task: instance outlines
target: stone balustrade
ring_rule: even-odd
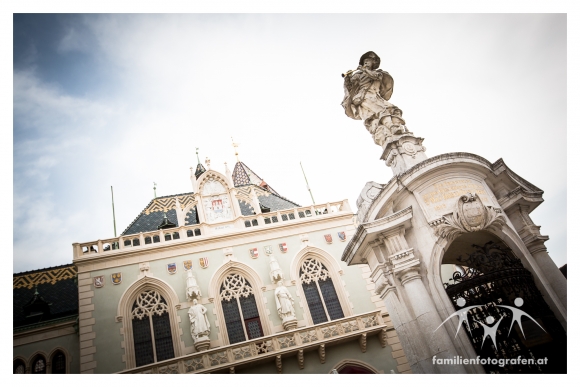
[[[271,360],[280,374],[282,370],[282,360],[287,361],[287,356],[296,355],[300,368],[304,368],[304,352],[317,350],[321,364],[325,362],[326,349],[334,343],[352,340],[358,340],[362,352],[366,351],[366,343],[367,337],[378,334],[383,349],[387,344],[387,329],[392,329],[384,321],[380,311],[374,311],[328,322],[262,337],[252,340],[207,350],[118,372],[122,374],[173,374],[196,373],[210,373],[226,369],[235,372],[235,368],[259,360]]]
[[[344,201],[301,207],[249,216],[241,216],[231,221],[212,224],[205,223],[128,235],[123,235],[116,238],[73,244],[74,259],[82,258],[93,255],[110,254],[117,250],[149,247],[146,245],[173,243],[198,237],[226,233],[240,228],[271,227],[289,222],[303,221],[322,216],[327,216],[341,212],[351,212],[348,201]]]

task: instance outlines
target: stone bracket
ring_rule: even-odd
[[[325,344],[321,344],[319,347],[318,351],[320,360],[321,365],[322,364],[324,364],[326,359],[325,360],[326,356],[325,349]]]
[[[367,349],[367,333],[362,333],[362,334],[359,339],[359,343],[361,350],[362,353],[365,353]]]

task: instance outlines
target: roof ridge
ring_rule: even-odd
[[[68,263],[70,264],[66,264],[55,266],[49,267],[41,269],[36,269],[23,272],[15,273],[13,273],[13,277],[22,276],[22,275],[26,275],[38,272],[60,269],[67,267],[76,267],[74,263]]]

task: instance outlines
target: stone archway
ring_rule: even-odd
[[[461,234],[449,246],[443,257],[441,268],[441,276],[446,292],[457,311],[463,311],[466,321],[462,323],[478,356],[483,359],[491,359],[495,364],[482,364],[488,373],[566,373],[566,333],[538,289],[531,274],[508,246],[496,236],[484,231]],[[536,364],[523,364],[518,359],[535,359]],[[516,322],[518,314],[523,316]]]

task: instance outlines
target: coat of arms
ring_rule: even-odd
[[[199,258],[199,263],[200,267],[204,269],[208,267],[209,265],[208,258],[204,257],[205,258]]]
[[[186,271],[191,269],[192,267],[192,262],[191,260],[187,260],[182,262],[184,263],[183,264],[184,268]]]
[[[346,239],[346,235],[344,231],[340,231],[342,232],[338,232],[338,236],[340,240],[341,241],[345,241]]]
[[[332,243],[332,238],[331,234],[327,234],[325,235],[324,236],[324,237],[327,243],[330,243],[328,244]]]
[[[122,281],[122,273],[118,272],[120,273],[114,273],[111,275],[111,279],[113,284],[116,285],[120,284]]]
[[[251,258],[258,258],[259,255],[258,248],[253,248],[249,250]]]
[[[269,255],[273,253],[273,250],[271,245],[267,246],[264,246],[264,250],[267,255]]]
[[[286,253],[288,249],[286,243],[282,243],[280,244],[279,245],[280,250],[282,253]]]
[[[94,282],[94,287],[96,288],[100,288],[104,286],[104,276],[98,276],[93,278]]]
[[[169,274],[175,274],[177,272],[177,268],[175,263],[169,263],[171,264],[167,264],[167,270]]]

